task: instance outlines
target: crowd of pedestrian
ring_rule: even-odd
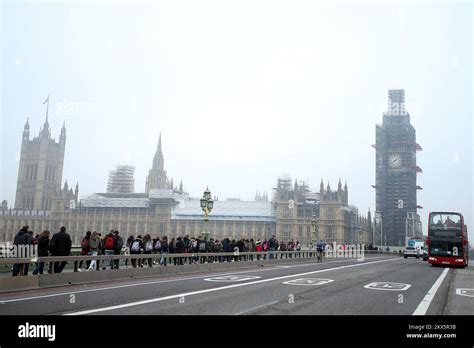
[[[153,238],[148,234],[145,235],[129,236],[126,242],[126,247],[131,255],[143,254],[145,258],[135,258],[131,259],[132,267],[151,267],[157,264],[165,266],[171,262],[175,265],[198,263],[227,262],[246,260],[253,260],[253,255],[239,255],[240,253],[249,252],[294,251],[301,251],[301,243],[293,240],[289,242],[279,241],[273,236],[269,240],[251,239],[242,238],[238,240],[227,238],[221,240],[212,238],[208,240],[204,237],[190,237],[189,235],[174,237],[169,240],[167,236],[157,237]],[[206,256],[205,253],[234,253],[233,256],[226,255],[220,256]],[[194,254],[187,257],[169,257],[173,254]],[[269,252],[269,259],[276,256]],[[257,255],[257,260],[261,257],[267,257],[264,255]]]
[[[212,238],[183,236],[173,237],[169,240],[167,236],[158,236],[154,238],[149,234],[141,235],[131,235],[124,241],[117,230],[111,230],[103,236],[100,232],[87,231],[80,244],[82,256],[115,255],[127,254],[134,255],[143,255],[143,259],[137,257],[124,260],[127,267],[130,261],[132,267],[151,267],[155,265],[165,266],[170,263],[177,265],[200,263],[231,262],[253,260],[255,255],[240,255],[240,253],[251,252],[266,252],[255,256],[257,259],[266,258],[272,259],[278,257],[273,251],[301,251],[301,243],[292,239],[288,242],[278,241],[274,235],[270,238],[261,240],[248,239],[244,237],[238,240],[227,238],[221,240]],[[33,237],[33,232],[29,230],[29,226],[24,226],[15,237],[14,245],[37,245],[38,257],[57,256],[69,256],[71,252],[71,239],[64,226],[50,238],[50,232],[46,230],[40,234]],[[80,272],[104,269],[119,269],[120,260],[104,259],[100,260],[77,261],[75,269]],[[28,275],[28,264],[15,264],[12,269],[12,276]],[[48,273],[61,273],[66,265],[66,261],[50,263]],[[32,274],[43,274],[44,268],[44,262],[38,262]],[[206,253],[234,253],[231,255],[207,256]],[[173,254],[193,254],[185,257],[173,257]]]
[[[13,245],[20,249],[20,247],[31,246],[35,246],[37,253],[36,255],[21,255],[28,257],[66,256],[70,255],[72,244],[70,236],[66,233],[66,229],[63,225],[59,231],[50,238],[50,231],[46,230],[41,233],[34,236],[28,225],[21,228],[14,238]],[[12,276],[24,275],[28,275],[29,267],[29,263],[23,263],[19,264],[14,264],[12,268]],[[48,273],[61,273],[66,265],[65,261],[60,262],[50,262],[49,265]],[[44,268],[44,262],[37,262],[32,275],[43,274]]]

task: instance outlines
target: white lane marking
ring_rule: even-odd
[[[224,290],[269,282],[284,279],[313,274],[348,268],[356,267],[390,261],[399,260],[401,259],[397,257],[388,259],[376,261],[360,263],[342,266],[326,269],[302,273],[265,279],[244,283],[236,284],[213,288],[177,294],[168,296],[133,302],[117,305],[74,312],[64,314],[66,315],[82,315],[119,309],[146,304],[179,298],[183,297]]]
[[[457,288],[456,290],[456,294],[458,295],[470,297],[474,297],[474,289],[462,288]]]
[[[441,274],[427,293],[416,309],[413,313],[412,315],[425,315],[438,289],[441,285],[449,270],[449,268],[445,268],[443,272]]]
[[[283,284],[292,285],[321,285],[329,283],[335,281],[330,279],[310,278],[301,278],[299,279],[292,280],[284,282],[283,283]]]
[[[92,292],[108,290],[131,287],[149,285],[189,280],[202,279],[210,275],[202,275],[200,276],[189,277],[183,278],[151,281],[147,282],[142,282],[130,284],[121,285],[98,288],[82,290],[73,291],[36,296],[26,297],[4,300],[0,300],[0,304],[38,299],[52,297],[61,296],[65,296],[73,294]],[[229,275],[247,273],[262,272],[269,271],[273,271],[276,269],[272,267],[273,268],[260,269],[248,270],[236,272],[224,273],[224,275]],[[345,262],[349,261],[349,258],[344,260],[330,261],[326,263],[334,263]],[[318,265],[321,264],[316,263],[309,263],[301,264],[301,266]],[[298,267],[298,265],[293,265],[289,267]],[[383,258],[381,257],[373,257],[376,258]]]
[[[203,279],[206,281],[221,282],[239,282],[249,280],[258,279],[262,277],[256,276],[236,276],[230,275],[228,276],[223,276],[207,278]]]
[[[234,314],[235,315],[240,315],[251,312],[256,311],[256,310],[264,308],[278,303],[280,301],[274,301],[267,303],[251,308]]]
[[[379,290],[400,291],[404,291],[411,287],[411,286],[412,285],[403,283],[387,282],[374,282],[364,286],[364,288],[375,290]]]

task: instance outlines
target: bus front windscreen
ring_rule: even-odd
[[[453,257],[462,257],[463,251],[462,245],[462,241],[444,240],[430,240],[429,245],[429,249],[430,255],[436,256]]]

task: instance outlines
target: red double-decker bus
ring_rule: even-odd
[[[469,259],[469,253],[468,234],[462,214],[454,212],[431,212],[429,215],[427,248],[428,246],[428,260],[431,265],[456,265],[464,267],[468,265]]]

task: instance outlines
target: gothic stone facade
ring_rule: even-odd
[[[8,208],[7,202],[3,202],[0,211],[0,242],[12,241],[21,226],[29,225],[35,234],[47,229],[54,233],[64,224],[71,236],[74,244],[78,245],[87,230],[105,232],[111,229],[119,230],[123,236],[143,234],[175,236],[182,235],[199,236],[204,231],[210,232],[210,237],[221,239],[225,237],[237,238],[269,239],[273,234],[282,241],[299,240],[304,247],[314,242],[318,238],[328,242],[349,243],[371,243],[372,227],[371,220],[359,215],[356,208],[348,206],[348,193],[347,184],[342,191],[340,181],[337,191],[331,191],[329,184],[325,190],[321,182],[320,193],[311,191],[305,183],[292,182],[290,178],[279,178],[271,202],[266,194],[262,196],[257,194],[255,201],[241,201],[237,199],[215,202],[208,224],[204,224],[199,199],[191,198],[183,191],[182,183],[177,187],[167,178],[161,146],[161,134],[151,170],[147,178],[146,192],[125,194],[102,193],[78,198],[78,184],[74,192],[68,186],[66,181],[61,189],[62,174],[66,136],[66,130],[63,125],[58,144],[51,137],[47,118],[39,137],[29,140],[29,122],[24,128],[15,205],[14,209]],[[311,223],[315,218],[317,222],[317,235]]]

